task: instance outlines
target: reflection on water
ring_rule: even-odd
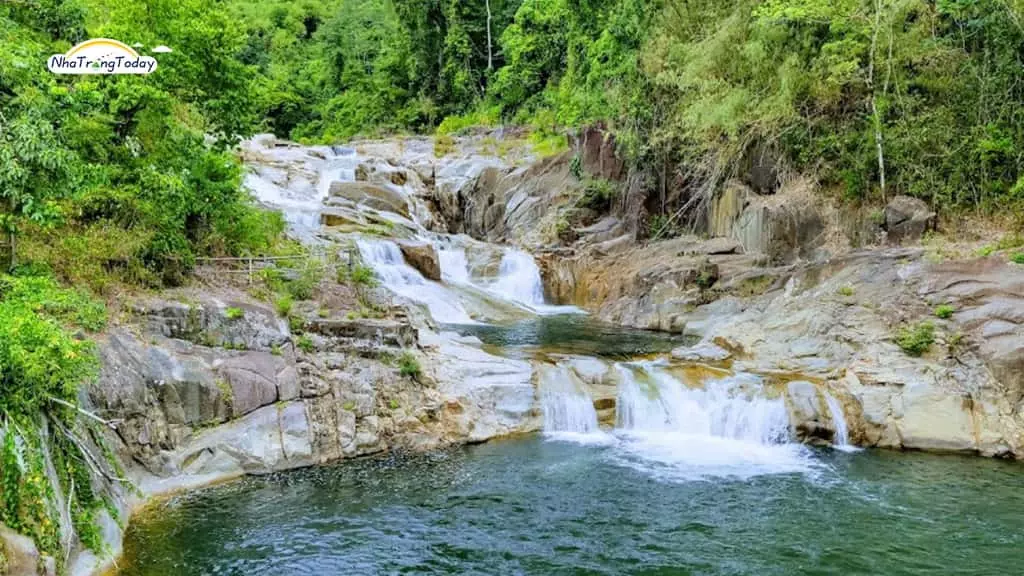
[[[622,457],[624,439],[589,446],[530,437],[413,456],[390,455],[241,481],[178,497],[143,514],[129,527],[122,576],[365,574],[684,574],[782,576],[798,574],[867,575],[1018,574],[1024,563],[1024,465],[991,460],[881,451],[854,453],[806,450],[809,471],[694,480],[671,478]]]
[[[582,314],[562,314],[534,317],[512,324],[451,325],[445,326],[462,334],[476,336],[486,344],[507,348],[538,348],[548,352],[591,355],[612,358],[624,358],[666,352],[684,344],[693,344],[694,340],[662,332],[648,331],[613,325]]]

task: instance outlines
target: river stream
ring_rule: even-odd
[[[385,215],[418,240],[435,245],[443,278],[433,282],[407,263],[394,237],[355,236],[357,251],[391,293],[425,309],[441,329],[477,337],[489,351],[543,363],[537,379],[537,402],[545,420],[543,434],[426,454],[392,454],[240,481],[173,498],[138,515],[129,528],[120,575],[379,574],[845,574],[1011,574],[1024,567],[1024,500],[1019,465],[990,460],[857,450],[848,445],[847,428],[838,400],[825,397],[835,431],[835,448],[810,448],[794,441],[784,398],[754,374],[715,374],[694,382],[667,361],[665,353],[684,342],[677,337],[604,325],[574,308],[546,304],[538,264],[522,250],[429,231],[413,216]],[[285,211],[296,235],[317,242],[318,212],[330,188],[325,184],[289,191],[252,176],[248,185],[264,201]],[[560,360],[568,357],[610,364],[615,374],[614,413],[601,419],[588,387]],[[359,156],[349,149],[324,166],[322,178],[353,180]]]

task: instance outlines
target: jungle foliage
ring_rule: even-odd
[[[1024,201],[1024,122],[1021,117],[1024,100],[1024,4],[1019,0],[664,0],[649,2],[632,0],[334,0],[327,2],[232,2],[233,9],[247,26],[246,61],[259,66],[262,109],[268,127],[281,135],[329,141],[359,133],[429,130],[448,117],[445,125],[512,123],[554,128],[601,122],[616,132],[636,163],[668,163],[680,188],[724,179],[753,154],[766,155],[781,168],[813,175],[851,200],[879,200],[901,192],[927,199],[939,208],[997,210]]]

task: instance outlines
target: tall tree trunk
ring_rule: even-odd
[[[14,196],[12,195],[9,200],[9,212],[12,220],[9,222],[8,235],[9,263],[9,270],[13,270],[17,266],[16,251],[16,231],[13,219],[15,214],[16,204]]]
[[[487,37],[488,59],[488,70],[493,70],[493,61],[492,38],[492,17],[489,0],[485,0],[486,11],[487,15]]]
[[[876,55],[882,5],[882,0],[876,0],[875,4],[874,25],[872,35],[869,63],[868,85],[871,91],[870,108],[875,138],[880,188],[883,203],[887,201],[883,139],[881,118],[879,116],[876,100],[876,94],[874,76]]]

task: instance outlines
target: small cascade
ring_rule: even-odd
[[[359,240],[357,244],[363,261],[374,269],[384,286],[396,294],[425,305],[434,319],[442,323],[463,324],[475,323],[459,302],[458,298],[443,286],[428,280],[418,271],[407,264],[398,245],[394,242],[383,240]]]
[[[841,450],[851,450],[856,449],[849,443],[849,430],[841,404],[833,395],[826,391],[825,394],[825,401],[830,413],[835,431],[833,441],[833,446]]]
[[[263,204],[281,210],[290,231],[306,242],[314,242],[320,225],[320,212],[324,201],[328,196],[331,183],[339,181],[351,181],[355,179],[355,169],[358,159],[354,156],[329,157],[320,169],[315,182],[301,178],[292,179],[277,169],[268,168],[248,173],[244,179],[244,186]]]
[[[544,306],[544,296],[543,285],[539,268],[531,255],[519,250],[508,250],[502,258],[499,269],[499,277],[491,289],[496,293],[507,299],[531,307]]]
[[[786,443],[789,432],[788,416],[783,399],[762,398],[748,389],[752,387],[751,377],[736,376],[706,383],[705,389],[690,389],[666,372],[655,367],[630,367],[618,365],[621,381],[617,412],[618,426],[626,430],[675,432],[684,434],[723,438],[764,445]]]
[[[470,279],[467,257],[464,249],[460,248],[441,248],[437,248],[442,277],[445,282],[456,284],[470,284]]]
[[[540,368],[539,386],[541,403],[544,417],[544,433],[596,434],[600,432],[597,417],[592,400],[583,385],[569,369],[561,366],[544,366]]]
[[[783,398],[770,398],[765,395],[760,378],[750,375],[739,375],[706,382],[703,388],[690,388],[662,367],[652,363],[617,364],[620,381],[616,412],[620,443],[617,460],[623,464],[663,478],[689,480],[713,476],[749,477],[764,474],[806,472],[814,467],[806,447],[789,442],[788,415]]]

